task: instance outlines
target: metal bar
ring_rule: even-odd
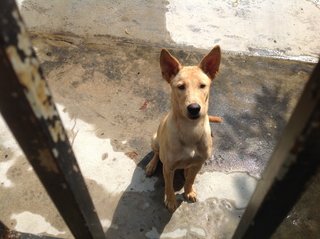
[[[310,79],[307,83],[299,101],[269,162],[263,174],[262,179],[258,182],[257,187],[239,224],[232,239],[245,238],[270,238],[280,224],[301,196],[312,179],[320,168],[320,63],[318,63]]]
[[[41,181],[75,238],[105,238],[104,233],[76,159],[70,145],[69,141],[51,95],[50,90],[44,78],[24,25],[14,0],[0,1],[0,110],[5,120]]]

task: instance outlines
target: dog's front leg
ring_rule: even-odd
[[[188,200],[194,202],[196,202],[196,192],[193,186],[195,179],[195,178],[197,174],[200,170],[202,165],[198,166],[194,166],[187,168],[184,169],[185,182],[184,189],[184,197]]]
[[[165,197],[164,201],[166,206],[170,212],[174,212],[177,207],[177,201],[176,199],[174,190],[173,185],[174,174],[174,170],[171,169],[167,167],[163,166],[163,174],[165,182]]]

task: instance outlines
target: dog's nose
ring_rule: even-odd
[[[191,103],[193,104],[188,105],[187,109],[190,115],[195,116],[197,116],[199,114],[201,107],[200,105],[196,103]]]

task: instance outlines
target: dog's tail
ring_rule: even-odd
[[[209,115],[209,122],[214,123],[219,123],[223,122],[222,118],[217,116],[213,116]]]

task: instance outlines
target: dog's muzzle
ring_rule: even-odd
[[[188,111],[188,115],[190,119],[195,119],[199,118],[200,114],[199,113],[201,109],[201,106],[200,105],[196,103],[191,103],[193,104],[188,105],[187,109]]]

